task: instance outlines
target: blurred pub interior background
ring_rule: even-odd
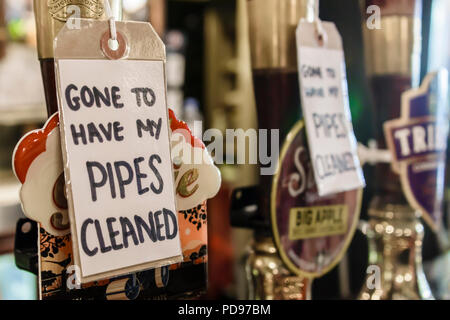
[[[204,129],[217,128],[223,131],[227,128],[257,128],[250,61],[245,0],[123,0],[124,20],[150,21],[167,45],[168,106],[189,124],[196,120],[204,120]],[[11,156],[15,145],[23,134],[42,125],[46,118],[44,95],[36,49],[35,26],[31,0],[0,0],[0,299],[37,299],[36,277],[15,267],[13,251],[16,222],[22,214],[18,196],[19,184],[11,170]],[[252,237],[252,231],[231,227],[229,201],[232,188],[255,185],[258,181],[258,172],[253,165],[220,165],[224,182],[221,191],[209,204],[209,288],[206,299],[241,299],[246,297],[246,281],[243,264],[248,244]],[[360,0],[321,0],[320,5],[320,18],[335,22],[343,38],[345,50],[353,124],[358,141],[366,145],[373,136],[372,98],[365,74],[361,27],[366,16]],[[367,242],[365,237],[357,231],[348,252],[342,262],[323,278],[313,281],[312,299],[354,299],[364,281],[367,264]],[[450,1],[445,0],[424,1],[423,15],[422,76],[438,67],[450,67]],[[425,272],[436,298],[450,299],[450,250],[448,233],[436,235],[426,225],[423,253]],[[373,174],[371,166],[365,165],[364,170],[368,185],[365,190],[361,219],[367,219],[367,205],[371,198]],[[450,181],[447,171],[444,223],[448,231],[450,202]]]

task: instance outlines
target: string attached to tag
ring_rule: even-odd
[[[326,45],[328,39],[327,34],[322,25],[322,21],[320,19],[319,14],[320,0],[316,0],[315,5],[315,16],[314,21],[316,32],[318,39],[319,43],[322,47]]]
[[[109,23],[110,30],[111,40],[116,41],[117,41],[117,32],[115,19],[112,13],[111,7],[109,1],[110,0],[104,0],[105,6],[106,15],[108,19]]]
[[[109,32],[105,32],[102,37],[100,45],[103,52],[105,56],[109,59],[113,60],[117,60],[125,57],[128,48],[126,39],[121,33],[117,31],[115,18],[112,12],[109,0],[104,0],[104,4],[109,26]]]

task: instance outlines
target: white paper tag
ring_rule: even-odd
[[[364,187],[365,183],[360,163],[357,154],[357,145],[351,121],[344,55],[340,36],[334,24],[327,22],[320,22],[326,35],[324,44],[319,43],[315,24],[300,21],[296,33],[301,104],[306,125],[309,148],[319,195],[323,196]]]
[[[59,59],[58,64],[60,111],[66,179],[68,186],[69,211],[71,215],[72,231],[81,266],[82,278],[96,279],[95,275],[107,273],[113,271],[117,274],[129,272],[127,268],[139,266],[152,267],[164,264],[165,259],[171,259],[169,263],[181,259],[181,251],[171,162],[165,90],[164,61],[100,60]]]

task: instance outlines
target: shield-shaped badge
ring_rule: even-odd
[[[384,129],[388,147],[393,156],[392,167],[393,171],[399,174],[403,190],[407,199],[412,207],[422,212],[424,219],[435,231],[438,227],[441,219],[444,190],[445,165],[448,134],[449,130],[448,89],[448,73],[445,69],[427,75],[420,88],[407,91],[402,96],[401,118],[385,122]]]

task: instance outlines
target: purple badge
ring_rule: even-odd
[[[401,118],[388,121],[384,124],[385,135],[388,146],[393,156],[392,167],[393,171],[399,174],[405,195],[412,207],[422,212],[425,220],[433,229],[437,229],[441,219],[443,201],[446,153],[449,128],[448,91],[448,73],[445,69],[431,74],[425,78],[421,87],[404,92],[402,99]]]
[[[362,189],[357,189],[324,196],[319,196],[306,140],[306,131],[303,121],[299,121],[293,128],[287,137],[282,150],[277,171],[273,179],[271,199],[271,218],[273,234],[281,258],[292,272],[308,277],[319,277],[330,271],[341,259],[352,239],[359,217],[362,194]]]

